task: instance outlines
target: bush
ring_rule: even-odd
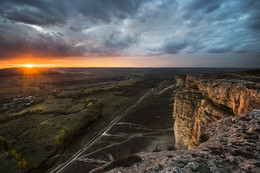
[[[88,107],[92,106],[94,104],[91,102],[89,102],[87,106]]]
[[[68,129],[64,129],[60,131],[59,134],[59,135],[56,139],[57,144],[64,145],[71,143],[72,138],[72,134],[70,130]]]
[[[142,161],[141,157],[135,154],[130,154],[126,155],[115,160],[110,163],[102,168],[96,170],[92,173],[100,173],[108,171],[118,167],[129,167],[135,163],[141,162]]]

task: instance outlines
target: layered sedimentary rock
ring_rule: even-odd
[[[249,173],[260,172],[260,157],[259,159],[260,151],[260,109],[252,112],[236,116],[232,116],[218,120],[212,123],[205,129],[202,143],[190,150],[182,150],[168,151],[153,153],[141,153],[137,154],[142,157],[142,161],[127,168],[117,168],[108,172],[117,172],[130,173],[134,172],[149,173],[155,172],[174,173],[190,173],[194,172],[205,173],[228,173],[232,172],[234,173],[247,172]]]
[[[221,106],[222,105],[226,107],[231,109],[235,115],[238,115],[256,109],[258,109],[260,104],[260,92],[259,94],[260,83],[243,80],[235,79],[210,79],[210,74],[207,78],[207,76],[199,78],[197,77],[199,76],[187,76],[187,81],[190,81],[196,85],[204,97],[210,100],[216,104]]]
[[[175,120],[174,128],[175,138],[175,147],[178,149],[190,149],[199,144],[200,137],[207,126],[211,123],[215,121],[229,116],[236,115],[251,111],[256,109],[260,109],[260,94],[259,90],[260,86],[258,81],[258,77],[253,78],[253,81],[251,75],[248,81],[246,76],[238,77],[235,79],[227,75],[221,75],[187,75],[183,82],[187,86],[180,89],[176,95],[174,105],[173,116]],[[182,78],[178,78],[179,81]]]

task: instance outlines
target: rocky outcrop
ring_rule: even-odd
[[[260,109],[260,97],[259,86],[260,82],[247,81],[245,76],[243,76],[243,80],[230,78],[222,75],[187,75],[185,79],[186,87],[183,87],[176,95],[174,105],[173,117],[175,120],[174,128],[175,138],[175,147],[178,149],[190,149],[198,145],[201,136],[203,132],[209,124],[215,121],[229,116],[236,115],[251,111],[251,110]],[[249,80],[252,80],[251,75]]]
[[[213,122],[204,132],[204,141],[196,147],[190,150],[183,150],[167,151],[156,153],[142,153],[138,154],[142,157],[142,162],[135,164],[128,168],[118,168],[108,171],[112,173],[116,172],[129,173],[135,172],[150,173],[154,172],[173,173],[190,173],[194,172],[207,173],[227,173],[231,172],[235,173],[242,172],[260,172],[260,139],[260,109],[252,112],[236,116],[229,117]]]
[[[238,115],[255,109],[259,109],[260,103],[260,92],[259,94],[260,83],[243,80],[233,79],[213,79],[207,78],[207,76],[204,77],[206,78],[199,78],[195,76],[187,76],[187,80],[192,81],[198,88],[198,89],[202,94],[205,98],[209,99],[218,105],[224,106],[232,110],[235,115]]]

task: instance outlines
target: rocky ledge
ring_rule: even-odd
[[[259,138],[260,130],[260,110],[256,110],[249,113],[246,113],[241,115],[228,117],[214,122],[206,129],[199,145],[192,149],[188,150],[183,150],[167,151],[155,153],[141,153],[137,154],[142,157],[142,161],[127,168],[118,168],[108,171],[112,173],[118,172],[127,173],[139,172],[146,173],[158,172],[169,173],[189,173],[193,172],[208,173],[213,173],[248,172],[246,173],[260,172],[260,142]]]
[[[215,121],[223,118],[248,112],[253,110],[260,109],[260,71],[255,70],[253,71],[234,73],[226,73],[202,75],[187,75],[183,77],[177,76],[176,78],[176,82],[180,89],[176,95],[174,105],[173,117],[175,120],[174,128],[175,138],[175,147],[178,149],[190,149],[198,145],[200,136],[209,124]]]

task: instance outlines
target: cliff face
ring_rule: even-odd
[[[237,115],[257,109],[260,109],[260,94],[259,89],[260,87],[257,76],[253,81],[251,75],[248,81],[245,76],[240,76],[244,80],[239,79],[235,79],[231,76],[227,74],[227,76],[223,75],[218,76],[214,75],[193,75],[195,76],[187,75],[182,81],[177,83],[185,83],[186,86],[181,88],[176,95],[174,105],[173,117],[175,120],[174,128],[175,138],[175,147],[178,149],[190,149],[197,145],[203,132],[209,124],[217,120],[233,115]],[[238,78],[239,74],[235,77]]]
[[[260,95],[259,91],[260,83],[243,80],[231,79],[207,79],[207,76],[204,80],[203,78],[198,79],[198,77],[187,76],[187,80],[191,81],[197,85],[198,89],[202,94],[204,97],[210,100],[216,104],[222,106],[222,105],[226,107],[231,109],[235,115],[238,115],[256,109],[258,109],[260,104]]]
[[[108,172],[115,172],[130,173],[134,172],[151,173],[155,172],[172,173],[190,173],[194,172],[205,173],[231,173],[247,172],[249,173],[260,172],[260,157],[259,159],[260,151],[260,110],[256,110],[242,115],[228,117],[214,122],[204,131],[204,141],[193,149],[189,150],[166,151],[157,153],[139,153],[142,159],[142,161],[133,165],[128,168],[117,168]]]

